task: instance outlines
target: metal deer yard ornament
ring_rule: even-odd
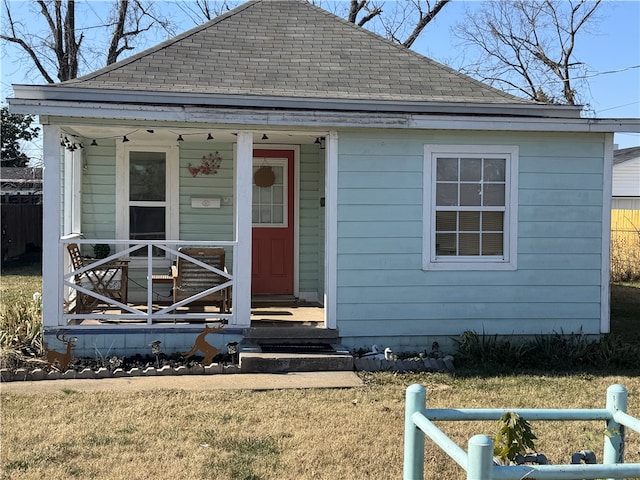
[[[204,329],[196,338],[194,345],[189,352],[182,353],[182,356],[187,359],[194,355],[199,351],[204,354],[204,365],[209,365],[212,363],[213,359],[220,351],[215,347],[206,342],[205,338],[208,334],[218,332],[224,330],[224,327],[210,327],[206,325]]]
[[[63,372],[67,370],[68,366],[72,363],[72,349],[75,348],[75,342],[78,340],[74,338],[66,338],[61,330],[56,333],[56,338],[63,343],[66,343],[66,351],[63,353],[53,350],[47,350],[46,354],[48,365],[49,367],[56,368]],[[60,336],[62,333],[62,339]]]

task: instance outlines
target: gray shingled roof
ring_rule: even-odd
[[[637,147],[632,147],[623,149],[615,150],[614,152],[613,163],[618,164],[623,163],[629,160],[635,159],[640,157],[640,146],[635,146]]]
[[[532,102],[504,93],[343,20],[302,0],[255,0],[247,3],[209,22],[143,52],[86,76],[59,84],[68,87],[155,91],[165,93],[227,94],[306,98],[440,102],[463,102],[493,104],[519,104]]]

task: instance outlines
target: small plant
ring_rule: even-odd
[[[532,431],[530,424],[523,418],[514,412],[507,412],[500,417],[499,424],[499,430],[494,442],[494,456],[500,459],[503,464],[515,463],[517,456],[525,456],[529,452],[535,452],[534,440],[538,438]]]
[[[97,244],[93,246],[93,249],[95,258],[99,259],[106,258],[110,253],[110,246],[106,244]]]

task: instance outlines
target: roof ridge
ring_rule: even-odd
[[[90,80],[110,71],[127,65],[147,56],[153,54],[189,37],[197,34],[206,29],[231,17],[249,8],[258,3],[264,2],[262,0],[250,0],[208,21],[194,27],[182,33],[168,39],[153,46],[126,58],[79,77],[62,82],[58,85],[66,85],[72,83],[78,83],[81,81]]]

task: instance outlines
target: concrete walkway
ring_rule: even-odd
[[[149,391],[163,389],[200,391],[213,390],[266,390],[289,389],[322,388],[348,388],[362,386],[362,381],[354,372],[337,371],[333,372],[295,372],[284,374],[234,374],[140,377],[97,379],[51,380],[4,382],[0,384],[0,394],[34,394],[58,392],[62,390],[72,390],[80,392],[124,392]]]

